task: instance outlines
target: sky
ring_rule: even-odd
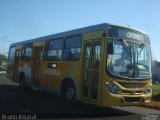
[[[134,28],[139,29],[145,32],[149,35],[151,41],[152,57],[154,59],[160,61],[160,46],[159,42],[160,38],[160,0],[0,0],[0,53],[8,54],[9,45],[12,43],[26,40],[44,36],[48,35],[62,32],[79,28],[97,24],[104,23],[111,23],[121,25],[130,26]]]

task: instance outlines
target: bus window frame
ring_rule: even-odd
[[[26,45],[25,43],[22,49],[21,55],[21,59],[27,61],[31,60],[33,52],[33,43],[27,43]],[[26,49],[29,45],[30,46],[32,50],[31,51],[31,55],[30,56],[26,56]],[[28,51],[27,53],[29,53]]]
[[[11,46],[9,50],[8,59],[8,61],[14,61],[15,58],[16,46]],[[11,54],[14,55],[12,57],[14,58],[10,59],[10,56]],[[13,48],[14,48],[14,52],[11,53],[11,50]]]
[[[76,34],[78,35],[67,36],[65,39],[64,48],[63,49],[62,60],[65,61],[80,61],[82,48],[82,44],[83,38],[81,34]],[[66,48],[66,43],[69,38],[74,38],[75,37],[80,37],[80,46],[78,47],[72,47],[72,48],[67,46]],[[79,55],[78,59],[66,59],[66,55],[65,57],[66,54],[64,54],[68,52],[69,53],[71,49],[80,49],[80,52],[78,53]]]
[[[63,52],[64,47],[65,39],[61,37],[61,38],[57,38],[51,39],[47,41],[46,42],[46,46],[45,49],[46,47],[44,54],[44,59],[50,61],[61,61],[62,60]],[[61,57],[61,59],[54,59],[55,56],[48,56],[48,53],[50,49],[49,46],[51,41],[61,40],[59,39],[61,39],[62,41],[62,48],[60,49],[51,49],[54,50],[62,50]]]
[[[120,37],[112,37],[108,36],[106,39],[107,50],[106,57],[106,66],[105,70],[108,75],[116,79],[122,79],[128,81],[134,81],[132,80],[141,81],[145,81],[143,80],[148,81],[151,79],[151,76],[147,78],[133,78],[135,77],[132,78],[128,77],[118,76],[111,74],[108,70],[107,66],[108,62],[107,64],[108,57],[108,53],[109,55],[108,50],[108,45],[109,45],[108,41],[109,39],[115,41],[113,40],[119,39],[123,39]],[[141,42],[142,45],[142,42],[137,41],[139,40],[134,40],[128,39],[127,41],[133,44],[138,44],[139,46]],[[148,47],[150,47],[150,51],[151,49],[150,45],[145,45]]]

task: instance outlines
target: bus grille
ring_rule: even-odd
[[[122,94],[143,94],[143,91],[139,90],[134,90],[136,91],[131,90],[133,91],[127,90],[122,90]]]
[[[142,97],[124,97],[125,102],[140,102],[141,98]]]
[[[130,83],[122,82],[118,82],[122,87],[127,88],[141,88],[146,87],[144,86],[148,83],[144,82],[146,83]]]

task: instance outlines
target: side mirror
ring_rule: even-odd
[[[113,54],[113,42],[109,42],[107,48],[108,54]]]

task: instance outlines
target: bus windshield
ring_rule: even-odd
[[[108,47],[106,47],[113,50],[108,50],[107,57],[107,71],[112,75],[123,78],[139,79],[143,79],[150,78],[151,76],[151,52],[150,47],[146,46],[144,45],[146,44],[137,44],[129,42],[124,42],[123,40],[115,39],[116,40],[109,39],[108,42]],[[110,47],[111,46],[113,47]]]

